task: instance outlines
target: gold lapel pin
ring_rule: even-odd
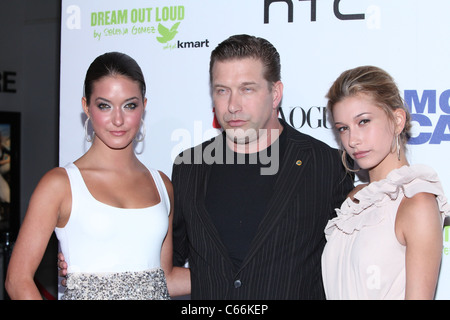
[[[297,166],[301,166],[302,165],[302,161],[301,160],[297,160],[296,163]]]

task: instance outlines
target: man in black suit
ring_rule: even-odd
[[[224,130],[223,134],[200,145],[185,151],[175,160],[172,175],[174,190],[174,215],[173,224],[174,264],[182,266],[188,261],[191,272],[191,299],[325,299],[321,277],[321,256],[325,241],[323,230],[327,222],[334,216],[334,209],[340,206],[353,186],[353,178],[344,171],[338,151],[317,140],[294,129],[277,116],[283,93],[280,71],[280,58],[278,52],[267,40],[247,35],[236,35],[225,40],[212,52],[210,64],[210,83],[216,118]]]

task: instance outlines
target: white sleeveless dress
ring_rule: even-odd
[[[126,209],[114,207],[97,201],[89,191],[78,168],[72,163],[65,167],[69,177],[72,194],[72,208],[69,220],[64,228],[55,228],[55,232],[60,243],[61,250],[68,265],[67,287],[62,298],[66,300],[73,299],[77,300],[86,299],[110,300],[131,299],[169,299],[164,273],[160,266],[161,247],[168,230],[168,216],[170,212],[170,200],[162,178],[157,170],[149,169],[158,190],[161,202],[151,207],[135,209]]]

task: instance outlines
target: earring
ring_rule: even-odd
[[[89,117],[88,117],[85,122],[84,125],[85,138],[87,142],[92,142],[93,140],[93,138],[95,134],[95,132],[93,132],[93,137],[89,136],[88,131],[88,123],[90,119]]]
[[[400,161],[400,140],[399,142],[400,138],[400,135],[397,135],[396,141],[397,149],[397,153],[398,161]]]
[[[139,135],[136,135],[135,140],[137,142],[141,142],[145,139],[146,133],[145,123],[141,117],[141,137],[139,138],[136,137]]]
[[[351,172],[355,173],[360,171],[360,169],[352,169],[348,166],[347,155],[347,154],[344,148],[342,147],[341,159],[345,169],[350,172]]]

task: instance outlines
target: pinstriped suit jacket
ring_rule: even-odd
[[[194,163],[179,163],[177,159],[173,167],[172,178],[174,189],[174,218],[173,223],[174,265],[184,265],[187,259],[191,270],[191,299],[324,299],[321,272],[321,255],[325,243],[324,228],[328,220],[335,215],[334,209],[340,206],[353,186],[353,180],[345,171],[341,163],[338,151],[319,141],[292,128],[280,119],[286,131],[287,142],[277,175],[274,191],[247,256],[239,269],[234,266],[205,207],[205,198],[211,166],[202,161],[200,152],[220,139],[213,139],[185,152],[191,152]],[[297,165],[297,160],[301,160],[301,165]]]

